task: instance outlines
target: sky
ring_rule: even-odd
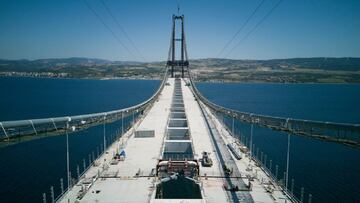
[[[180,5],[180,14],[185,14],[185,29],[189,59],[204,58],[261,59],[304,57],[360,57],[360,0],[282,0],[278,6],[262,21],[279,0],[264,0],[260,7],[247,24],[225,50],[221,52],[224,47],[242,26],[262,0],[223,0],[219,1],[207,0],[103,0],[119,24],[127,34],[126,37],[100,0],[0,0],[0,59],[29,59],[79,57],[101,58],[110,60],[145,61],[155,61],[166,60],[169,47],[172,15],[177,13],[177,5]]]

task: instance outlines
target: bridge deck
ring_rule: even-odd
[[[85,174],[77,184],[60,199],[61,202],[99,202],[170,202],[170,201],[154,199],[155,185],[156,180],[154,177],[156,164],[161,155],[168,118],[170,114],[170,109],[172,97],[174,89],[174,79],[170,78],[168,82],[171,85],[165,86],[158,100],[152,107],[146,116],[136,123],[135,127],[131,129],[120,139],[111,145],[107,150]],[[260,168],[253,166],[253,170],[257,171],[251,192],[246,191],[234,192],[225,191],[223,185],[229,183],[229,179],[225,179],[222,167],[220,163],[220,157],[226,160],[226,164],[232,163],[237,176],[253,175],[255,174],[245,170],[248,164],[249,159],[243,155],[243,159],[237,161],[226,147],[226,144],[234,142],[233,138],[229,134],[222,125],[211,113],[206,107],[203,107],[203,113],[190,88],[186,86],[184,81],[181,82],[186,115],[193,144],[194,158],[200,160],[203,151],[210,152],[210,157],[213,162],[213,167],[204,167],[200,165],[200,181],[203,197],[203,201],[210,202],[234,202],[238,201],[273,202],[285,202],[286,196],[274,185],[275,191],[271,194],[266,191],[267,183],[269,179],[266,175]],[[112,158],[116,152],[123,148],[127,154],[125,160],[113,165],[111,163]],[[155,137],[143,137],[139,138],[134,136],[135,130],[155,130]],[[248,183],[247,179],[235,179],[230,179],[230,183],[245,187]],[[80,190],[86,186],[90,189],[84,194],[81,200],[77,199]],[[213,135],[216,137],[216,144],[221,145],[221,155],[216,148]],[[203,202],[198,200],[187,200],[187,202]],[[85,182],[92,182],[90,186]]]

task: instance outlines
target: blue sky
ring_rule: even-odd
[[[123,48],[86,5],[83,0],[0,0],[0,58],[7,59],[27,59],[77,57],[91,57],[115,60],[143,60],[117,26],[99,0],[86,0],[116,35],[131,51],[133,55]],[[283,0],[270,16],[245,40],[241,40],[279,0],[265,0],[262,6],[226,51],[220,57],[239,59],[262,59],[304,57],[360,57],[360,0]],[[177,13],[177,7],[178,1],[181,8],[180,12],[185,15],[185,26],[189,58],[204,58],[219,57],[218,53],[242,25],[261,0],[225,0],[221,1],[199,0],[104,0],[118,21],[128,34],[136,46],[147,61],[166,60],[169,44],[172,14]],[[240,41],[239,45],[231,53],[227,54],[232,47]]]

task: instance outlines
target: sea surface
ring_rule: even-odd
[[[156,90],[160,83],[159,81],[138,80],[87,80],[65,79],[27,78],[10,77],[12,78],[0,78],[1,95],[0,100],[0,121],[72,115],[105,111],[123,108],[140,103],[151,96]],[[316,84],[222,84],[196,83],[202,93],[212,101],[218,104],[243,111],[269,115],[298,118],[339,122],[360,123],[360,85]],[[312,202],[360,202],[360,173],[360,150],[332,143],[316,141],[301,137],[291,136],[289,178],[294,180],[294,193],[300,199],[300,189],[304,187],[304,202],[308,202],[308,195],[312,193]],[[65,136],[57,136],[23,143],[0,149],[0,202],[41,202],[45,192],[50,201],[50,186],[54,187],[55,198],[61,192],[60,179],[63,178],[64,187],[66,187],[66,159]],[[81,174],[83,170],[83,161],[88,166],[88,162],[101,151],[103,136],[103,125],[75,133],[70,135],[70,164],[72,177],[77,177],[77,165]],[[271,159],[272,165],[270,170],[275,174],[275,168],[278,164],[278,178],[281,179],[285,170],[287,135],[262,128],[254,128],[254,143],[260,157],[261,151],[266,158],[266,164],[268,168]],[[249,143],[249,126],[245,124],[235,123],[235,132],[244,143]],[[115,135],[121,128],[121,122],[106,125],[108,140],[113,140]],[[129,125],[129,119],[124,125]],[[225,119],[228,124],[232,122]]]
[[[210,100],[217,104],[240,111],[253,113],[291,118],[360,124],[360,85],[354,84],[242,84],[230,83],[226,84],[210,83],[197,83],[198,89]],[[291,136],[289,170],[289,190],[291,186],[291,179],[294,179],[294,193],[300,200],[301,196],[301,187],[304,187],[304,202],[308,202],[309,194],[312,194],[312,202],[360,202],[360,150],[337,144],[319,141],[297,136]],[[258,159],[262,159],[269,170],[271,161],[271,171],[275,177],[276,171],[276,165],[278,165],[278,179],[284,179],[287,149],[287,135],[262,128],[255,128],[253,132],[254,155],[258,154]],[[235,132],[242,141],[249,145],[250,126],[235,122]],[[224,119],[230,129],[232,125],[232,119]]]

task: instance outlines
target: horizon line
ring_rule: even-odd
[[[219,58],[215,57],[201,58],[197,58],[189,59],[189,61],[194,60],[207,60],[211,59],[220,60],[235,60],[233,61],[240,60],[249,60],[247,61],[253,60],[264,61],[273,60],[277,60],[298,59],[304,59],[317,58],[321,58],[328,59],[326,58],[339,59],[343,58],[354,59],[360,59],[360,56],[330,56],[332,57],[326,56],[311,56],[307,57],[303,57],[273,58],[254,59],[250,58]],[[23,60],[28,61],[47,60],[68,59],[85,59],[100,60],[112,62],[127,62],[148,63],[165,62],[168,60],[161,60],[147,61],[127,60],[114,60],[101,58],[91,57],[73,56],[75,57],[60,57],[40,58],[32,59],[24,58],[12,59],[0,58],[0,60],[13,61],[21,61]]]

